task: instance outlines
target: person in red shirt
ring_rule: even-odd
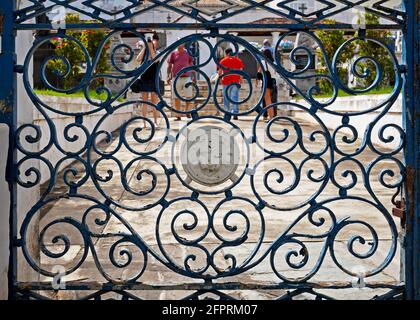
[[[244,66],[242,60],[232,53],[234,52],[230,47],[225,50],[226,57],[220,61],[220,65],[223,67],[219,69],[219,76],[221,76],[221,82],[223,86],[223,102],[225,110],[234,113],[234,119],[237,120],[238,119],[236,114],[239,113],[238,105],[239,97],[239,89],[241,81],[241,76],[237,74],[233,74],[223,75],[225,73],[235,70],[243,70]]]

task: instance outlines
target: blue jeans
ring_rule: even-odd
[[[238,103],[232,103],[231,101],[237,102],[239,99],[239,89],[237,85],[233,84],[229,85],[223,86],[223,102],[225,110],[234,113],[238,113],[239,111],[238,107]]]

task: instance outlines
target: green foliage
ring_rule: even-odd
[[[392,60],[387,50],[380,46],[369,41],[358,41],[358,55],[362,57],[370,57],[376,60],[379,64],[382,71],[382,79],[378,86],[381,87],[385,87],[391,85],[395,82],[395,75]],[[365,86],[368,86],[374,82],[377,74],[375,64],[371,61],[367,60],[359,64],[360,68],[364,69],[363,72],[370,70],[369,75],[365,78],[363,82]],[[388,30],[366,30],[366,37],[380,40],[384,42],[389,41],[391,34]],[[365,13],[365,21],[367,25],[372,24],[379,24],[379,18],[371,13]],[[358,31],[356,35],[360,35]],[[361,18],[360,17],[359,22],[360,24]]]
[[[331,62],[335,54],[341,45],[346,41],[345,34],[344,30],[320,30],[316,32],[317,37],[320,39],[324,46],[327,57],[329,60]],[[351,56],[351,48],[346,49],[340,57],[340,61],[347,61]],[[318,58],[322,66],[322,67],[326,67],[326,62],[320,48],[318,48],[317,52]],[[331,19],[327,19],[323,22],[326,24],[334,24],[337,22]]]
[[[365,93],[361,93],[360,95],[368,95],[366,96],[373,95],[388,95],[392,93],[394,89],[393,87],[383,87],[379,88],[375,88]],[[320,94],[316,94],[313,96],[319,99],[326,98],[331,98],[332,94],[332,90],[331,92],[327,92]],[[352,95],[344,91],[340,90],[338,92],[338,97],[345,97],[352,96]],[[302,100],[303,98],[304,97],[298,96],[297,95],[296,100]]]
[[[333,86],[330,80],[319,78],[317,84],[319,88],[319,95],[329,95],[331,96],[333,92]],[[343,84],[347,84],[348,74],[348,73],[346,68],[339,67],[338,69],[339,77],[341,81]],[[329,73],[327,69],[328,68],[321,68],[317,70],[317,74],[324,75],[328,75]]]
[[[35,89],[34,92],[38,95],[61,97],[72,98],[81,98],[85,97],[85,94],[83,90],[71,93],[63,93],[52,90],[39,89]],[[96,90],[90,90],[89,89],[88,94],[91,99],[95,99],[99,101],[103,101],[108,98],[108,95],[104,92],[97,93]],[[121,97],[116,101],[122,102],[126,101],[126,99],[122,97]]]
[[[317,37],[321,40],[322,44],[323,43],[326,55],[330,63],[340,47],[346,40],[345,36],[345,32],[342,30],[320,30],[316,32]],[[342,52],[339,57],[337,66],[340,78],[343,83],[347,83],[347,72],[346,68],[341,66],[346,62],[348,62],[352,55],[353,47],[354,46],[348,45]],[[321,64],[321,68],[317,70],[318,74],[328,75],[327,64],[323,53],[319,47],[317,53],[318,60]],[[324,94],[329,93],[333,91],[333,87],[331,82],[326,79],[321,79],[317,82],[320,89],[320,94]],[[328,19],[323,22],[326,24],[334,24],[337,22],[334,20]]]
[[[337,67],[342,84],[347,84],[348,73],[348,69],[351,65],[353,57],[366,57],[372,59],[363,59],[357,63],[356,68],[357,72],[361,75],[366,74],[366,77],[357,77],[360,88],[366,88],[374,82],[377,75],[376,67],[372,60],[377,61],[382,71],[382,78],[376,89],[391,87],[395,81],[395,75],[391,58],[388,52],[381,46],[369,41],[358,40],[351,43],[340,53],[337,62]],[[346,40],[345,32],[341,30],[320,30],[315,33],[323,44],[328,60],[331,61],[339,48]],[[380,40],[385,42],[390,39],[391,33],[385,30],[365,30],[366,37]],[[324,94],[331,93],[333,88],[331,82],[322,78],[318,83],[320,90],[320,94]],[[318,74],[329,74],[324,56],[321,50],[317,49],[317,54],[321,67],[317,70]],[[366,13],[364,17],[366,24],[379,24],[379,18],[371,13]],[[333,20],[326,20],[325,24],[332,24],[337,23]],[[359,25],[363,17],[359,17]],[[360,35],[358,30],[354,36]]]
[[[63,58],[67,60],[69,65],[66,65],[62,59],[54,59],[49,61],[48,67],[51,72],[55,74],[65,75],[62,79],[62,85],[64,89],[68,89],[74,87],[77,83],[80,77],[80,64],[86,60],[82,49],[76,42],[60,38],[53,38],[52,43],[55,47],[55,55]],[[66,24],[73,23],[79,23],[80,19],[78,15],[69,13],[66,17]],[[68,30],[66,35],[79,39],[80,37],[80,32]]]
[[[107,32],[100,30],[84,30],[81,35],[81,41],[87,49],[89,56],[93,58],[98,50],[99,46],[105,37]],[[102,50],[97,64],[95,69],[97,74],[103,74],[110,70],[108,50],[110,46],[110,42],[107,42],[104,46],[103,50]],[[98,79],[94,85],[94,88],[98,86],[103,85],[103,79]]]
[[[49,61],[48,68],[51,72],[56,74],[65,75],[61,80],[61,84],[62,88],[67,90],[73,88],[80,82],[82,75],[82,65],[87,62],[82,47],[74,41],[57,37],[51,41],[55,48],[55,55],[63,58],[67,60],[70,67],[69,69],[63,59],[53,59]],[[66,34],[81,42],[86,49],[91,59],[93,59],[98,49],[101,42],[106,35],[106,32],[101,30],[89,30],[77,31],[67,30]],[[95,69],[96,74],[102,74],[107,72],[110,68],[108,62],[109,56],[108,52],[109,46],[109,42],[105,44]],[[66,17],[66,24],[75,24],[80,23],[80,16],[77,14],[68,13]],[[103,79],[99,79],[94,83],[90,84],[90,88],[95,88],[103,84]]]

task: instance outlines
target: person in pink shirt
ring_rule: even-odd
[[[175,93],[175,90],[178,94],[178,95],[184,98],[192,98],[192,91],[191,78],[195,83],[195,73],[191,71],[185,72],[179,75],[180,72],[185,68],[192,66],[194,61],[190,54],[188,53],[183,44],[181,44],[170,56],[168,60],[168,66],[167,70],[168,78],[169,85],[173,79],[178,79],[172,85],[172,96],[174,103],[174,109],[182,111],[187,110],[187,111],[191,110],[191,102],[186,102],[186,109],[183,108],[181,99],[179,99]],[[177,115],[176,120],[181,120],[181,114]],[[187,114],[187,118],[191,118],[191,114]]]

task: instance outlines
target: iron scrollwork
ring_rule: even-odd
[[[363,274],[365,278],[373,277],[388,267],[396,254],[398,231],[387,207],[376,191],[383,189],[397,190],[404,185],[405,167],[399,156],[404,147],[405,135],[401,127],[395,123],[381,124],[382,120],[397,100],[402,88],[402,76],[398,61],[393,52],[380,40],[363,37],[350,38],[341,46],[330,61],[321,42],[314,32],[306,31],[290,31],[281,37],[275,47],[279,52],[281,40],[298,33],[303,34],[319,48],[327,66],[325,74],[306,75],[313,58],[306,47],[296,46],[289,54],[291,64],[297,64],[297,52],[308,54],[307,65],[301,69],[289,70],[278,55],[271,61],[265,61],[260,51],[242,38],[228,34],[211,33],[190,35],[178,40],[150,59],[148,49],[143,63],[133,68],[120,68],[121,63],[129,66],[135,59],[134,49],[127,45],[115,46],[110,54],[111,63],[118,72],[113,74],[96,74],[96,65],[106,43],[120,31],[115,30],[106,35],[93,58],[78,40],[65,34],[53,35],[67,41],[74,42],[83,52],[86,72],[73,88],[63,89],[54,85],[47,70],[49,60],[61,61],[65,69],[51,74],[58,78],[65,78],[72,67],[66,57],[53,56],[44,61],[39,71],[43,82],[49,90],[67,94],[80,91],[91,106],[90,110],[63,110],[45,101],[31,85],[29,66],[38,47],[53,40],[51,35],[36,39],[25,60],[23,80],[27,94],[47,124],[47,131],[34,124],[24,124],[16,131],[16,147],[23,156],[16,166],[17,182],[22,188],[32,188],[44,181],[49,181],[43,195],[26,215],[20,230],[23,254],[30,266],[45,277],[55,277],[54,273],[38,262],[28,246],[28,229],[42,208],[55,201],[72,199],[85,204],[82,213],[64,217],[52,217],[40,230],[38,240],[40,250],[47,259],[58,260],[70,254],[72,242],[79,244],[81,251],[66,263],[65,276],[71,276],[91,257],[101,276],[113,284],[132,285],[140,281],[152,258],[179,275],[209,281],[241,275],[267,261],[272,272],[281,283],[306,285],[316,276],[327,258],[346,275],[357,276],[351,261],[365,261],[375,256],[381,244],[376,227],[359,217],[340,213],[340,204],[351,201],[384,221],[391,238],[385,256]],[[241,89],[248,93],[236,103],[249,106],[238,115],[256,115],[250,133],[245,133],[233,121],[234,113],[225,109],[218,95],[223,75],[214,84],[202,69],[211,62],[219,66],[218,52],[224,44],[232,45],[234,54],[244,47],[262,68],[265,62],[302,98],[301,102],[281,102],[262,108],[267,79],[263,77],[261,90],[256,90],[251,76],[244,71],[230,70],[227,74],[238,74],[244,79]],[[227,131],[238,130],[235,136],[244,146],[245,164],[235,168],[220,188],[201,186],[183,176],[182,166],[177,165],[177,147],[182,144],[183,133],[211,120]],[[194,110],[178,111],[168,98],[158,92],[158,104],[139,100],[121,102],[121,98],[139,76],[157,61],[159,74],[168,57],[181,43],[192,56],[192,48],[198,44],[210,52],[208,59],[178,72],[194,72],[203,78],[204,88],[192,83],[193,96],[188,98],[176,93],[182,101],[194,103]],[[350,63],[351,73],[361,80],[375,73],[374,81],[359,89],[349,88],[340,77],[339,66],[342,52],[359,41],[383,48],[393,65],[394,88],[386,99],[376,106],[363,108],[353,113],[334,109],[340,90],[355,96],[374,90],[384,75],[381,64],[375,57],[361,56]],[[123,123],[115,133],[102,128],[103,124],[119,111],[141,103],[157,110],[163,120],[164,128],[159,128],[147,117],[136,115]],[[151,214],[156,214],[154,238],[156,245],[151,244],[131,225],[125,212],[136,213],[140,220]],[[306,114],[317,125],[308,130],[300,119],[283,113],[271,119],[260,131],[263,113],[275,106],[279,111],[286,107]],[[321,100],[316,95],[318,89],[316,85],[303,92],[293,81],[307,78],[328,81],[333,89],[330,97]],[[98,101],[90,96],[92,83],[101,78],[127,80],[124,88],[115,95],[104,85],[95,90],[105,96]],[[280,220],[287,215],[294,217],[288,226],[280,229],[271,241],[266,238],[267,218],[274,215]],[[167,112],[192,113],[192,119],[175,136]],[[362,137],[354,122],[357,117],[375,113],[375,117],[366,127]],[[57,114],[75,119],[59,133],[50,115]],[[321,113],[334,116],[342,122],[332,131],[325,125]],[[170,165],[159,160],[159,152],[169,145],[172,150]],[[190,196],[171,198],[171,190],[180,185],[189,190]],[[222,116],[202,116],[201,111],[211,102]],[[249,149],[255,147],[264,154],[254,164],[250,164]],[[52,193],[58,178],[62,178],[66,191],[58,195]],[[249,183],[252,197],[242,196],[238,190],[244,182]],[[83,121],[88,115],[96,115],[98,119],[90,131]],[[50,161],[47,154],[56,149],[62,156],[56,164]],[[112,219],[122,228],[118,231],[104,231]],[[182,257],[167,244],[167,237],[171,237],[177,248],[185,253]],[[368,166],[359,158],[367,151],[374,155]],[[44,166],[49,177],[44,177],[32,161],[38,161]],[[85,193],[83,187],[89,184],[98,193],[97,197]],[[322,196],[327,187],[336,190],[336,196],[327,198]],[[108,243],[106,256],[97,247],[101,241]],[[292,195],[307,194],[305,201],[294,202]],[[77,141],[84,141],[81,148],[74,150],[67,146]],[[28,8],[18,13],[21,20],[31,16]],[[131,201],[123,201],[115,186],[128,195]],[[361,183],[367,196],[353,193]],[[131,29],[140,42],[146,43],[144,35]],[[377,147],[374,140],[393,147],[385,149]],[[35,1],[33,11],[47,9]],[[122,149],[128,153],[129,159],[120,159]],[[118,51],[124,51],[127,55],[119,62]],[[206,202],[216,198],[214,209]],[[291,160],[294,153],[299,153],[299,161]],[[312,240],[322,244],[317,248],[311,246]],[[373,173],[385,166],[375,178]],[[91,6],[96,1],[87,1],[86,5]],[[344,243],[346,249],[336,249]],[[115,273],[107,269],[124,271]],[[128,11],[118,13],[126,16]]]

